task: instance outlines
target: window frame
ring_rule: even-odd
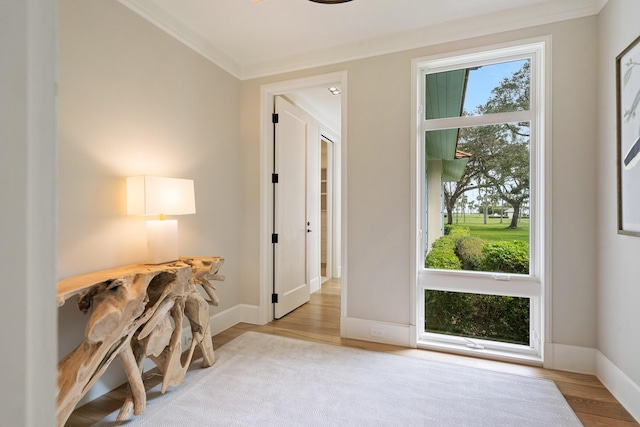
[[[550,36],[533,40],[517,41],[506,44],[435,56],[413,59],[412,64],[413,85],[412,97],[414,124],[411,137],[415,142],[412,152],[412,218],[414,234],[412,240],[412,275],[414,282],[412,288],[412,312],[416,327],[416,346],[477,355],[504,360],[516,360],[539,364],[543,362],[544,342],[550,339],[550,296],[551,292],[550,269],[551,252],[550,237],[550,128]],[[529,121],[531,125],[530,150],[530,275],[508,275],[480,272],[433,270],[424,268],[424,249],[426,245],[426,189],[424,141],[426,131],[447,128],[477,126],[516,121]],[[500,63],[526,58],[531,60],[531,102],[529,110],[503,113],[426,120],[424,112],[425,76],[432,73],[454,70],[473,66]],[[473,339],[485,349],[470,349],[466,338],[427,333],[424,326],[424,289],[442,290],[528,297],[531,303],[530,328],[530,347]],[[449,285],[443,287],[430,281],[425,287],[425,280],[441,277],[448,277]],[[512,281],[503,281],[505,277],[516,278],[520,286],[514,291]],[[468,286],[469,279],[487,286],[479,292],[478,286]]]

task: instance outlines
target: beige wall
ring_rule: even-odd
[[[346,70],[348,74],[347,194],[348,202],[346,273],[348,296],[347,317],[406,325],[411,324],[410,279],[410,202],[411,59],[419,57],[546,35],[553,35],[553,135],[552,148],[553,257],[553,313],[552,338],[555,343],[592,348],[596,345],[596,298],[594,233],[596,225],[596,198],[593,189],[596,185],[595,121],[596,95],[591,89],[596,85],[595,50],[597,31],[596,17],[576,20],[381,56],[299,72],[242,82],[242,111],[245,183],[246,212],[256,212],[244,224],[257,239],[259,188],[259,105],[261,84],[336,71]],[[257,301],[257,288],[249,298]],[[246,246],[247,250],[256,252],[258,248]]]
[[[615,58],[635,39],[640,36],[638,21],[640,14],[640,2],[625,0],[610,0],[599,18],[598,95],[598,137],[597,142],[598,154],[597,173],[598,179],[596,188],[598,196],[598,310],[594,314],[598,320],[598,349],[636,384],[636,394],[640,383],[640,342],[637,338],[640,325],[640,284],[638,265],[640,258],[640,238],[617,234],[616,128],[615,113],[616,109]],[[636,401],[634,416],[640,415],[640,404]]]
[[[178,217],[181,255],[221,255],[227,260],[221,272],[227,280],[217,286],[221,304],[211,309],[213,314],[241,303],[241,261],[243,158],[240,143],[240,84],[238,80],[117,2],[107,1],[62,0],[60,4],[59,115],[59,278],[144,261],[146,252],[146,218],[126,216],[125,177],[145,174],[194,179],[197,214]],[[59,310],[60,355],[65,354],[81,341],[85,319],[71,300]],[[123,376],[107,377],[102,382],[108,387],[122,383]]]
[[[55,111],[56,19],[56,3],[49,0],[0,1],[0,204],[3,210],[0,225],[0,340],[3,344],[1,367],[3,387],[0,409],[3,425],[33,427],[55,425],[56,365],[55,291],[56,273],[56,115]]]

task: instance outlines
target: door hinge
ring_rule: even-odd
[[[279,178],[277,173],[273,173],[272,176],[272,183],[278,183],[278,178]]]
[[[278,243],[278,234],[274,233],[273,235],[272,233],[272,243]]]
[[[273,293],[272,296],[272,303],[278,303],[278,295],[277,293]]]
[[[273,113],[272,116],[272,123],[276,124],[278,123],[278,119],[279,119],[278,113]]]

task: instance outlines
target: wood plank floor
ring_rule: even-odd
[[[216,349],[247,331],[254,331],[323,343],[367,349],[418,358],[462,365],[527,376],[550,379],[554,381],[585,427],[639,426],[639,425],[595,376],[557,371],[522,365],[500,362],[382,344],[340,338],[340,281],[332,280],[323,284],[322,290],[313,294],[310,302],[281,319],[262,326],[241,323],[213,337],[214,347]],[[89,426],[119,408],[127,392],[126,386],[123,386],[75,410],[66,425],[72,427]],[[151,388],[160,382],[160,377],[151,370],[145,377],[145,387]]]

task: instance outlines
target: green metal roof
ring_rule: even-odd
[[[442,160],[442,182],[457,182],[461,178],[465,168],[470,158],[466,157],[458,159],[450,160]]]
[[[467,70],[463,69],[426,75],[425,119],[432,119],[457,117],[461,115],[467,80]],[[470,157],[466,152],[464,157],[457,155],[458,128],[428,131],[425,135],[425,150],[426,160],[442,160],[443,170],[443,181],[458,181],[462,175]]]
[[[426,95],[425,116],[427,120],[432,119],[455,117],[459,117],[462,110],[462,103],[466,85],[466,77],[467,73],[466,69],[430,74],[426,75]]]

